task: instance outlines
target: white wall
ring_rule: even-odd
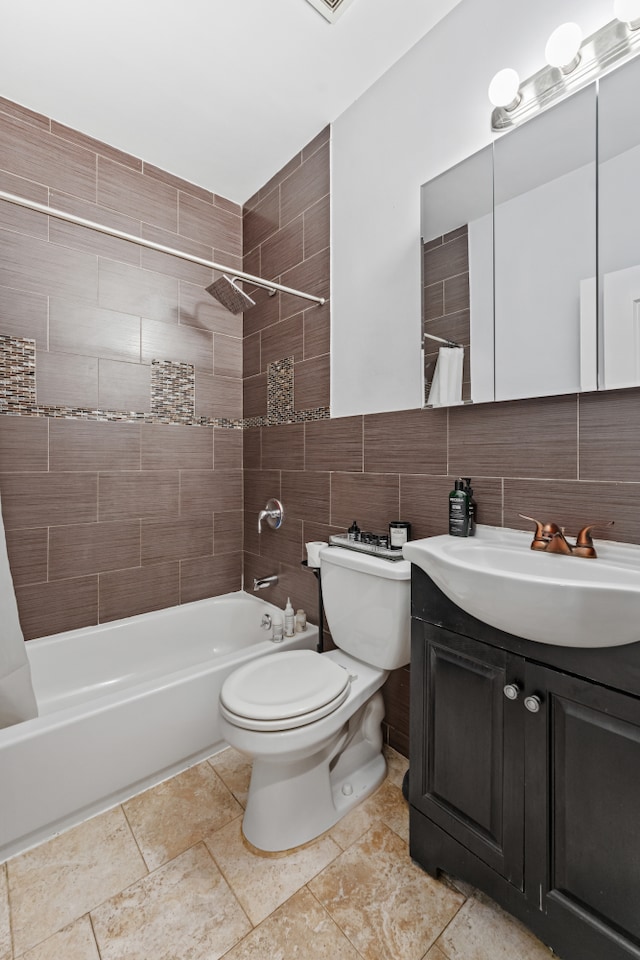
[[[492,140],[487,88],[492,75],[503,66],[513,66],[524,79],[544,66],[544,46],[551,31],[566,19],[579,21],[586,36],[613,17],[611,0],[537,0],[535,7],[521,0],[464,0],[334,123],[332,135],[332,313],[331,402],[332,416],[415,408],[422,405],[422,377],[420,361],[420,185]]]

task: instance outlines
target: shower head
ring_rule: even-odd
[[[242,291],[235,281],[226,275],[224,275],[205,288],[207,292],[233,314],[237,314],[256,305],[255,301]]]

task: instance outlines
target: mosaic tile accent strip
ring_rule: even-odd
[[[178,363],[170,361],[152,360],[151,369],[151,413],[162,420],[166,418],[171,422],[182,423],[191,423],[195,418],[195,370],[193,365],[186,363]]]
[[[15,412],[26,411],[36,404],[36,351],[34,339],[22,338],[7,336],[0,336],[0,409],[7,409],[10,405]]]
[[[267,378],[267,419],[269,423],[286,423],[293,412],[294,382],[294,357],[288,357],[273,362],[268,365]]]

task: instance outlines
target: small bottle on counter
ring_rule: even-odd
[[[300,609],[296,611],[295,618],[295,628],[296,632],[304,632],[306,629],[306,623],[307,623],[305,610]]]
[[[295,614],[289,597],[288,596],[284,612],[284,633],[285,637],[292,637],[295,632]]]
[[[361,537],[361,533],[360,529],[357,524],[355,519],[347,532],[348,539],[354,541],[360,541]]]
[[[391,549],[400,549],[410,538],[411,523],[404,521],[394,521],[389,523],[389,545]]]
[[[476,531],[477,513],[477,505],[475,500],[473,497],[473,489],[471,486],[471,478],[465,478],[465,488],[464,492],[468,495],[468,515],[469,519],[468,528],[468,536],[474,536]]]
[[[453,536],[466,537],[469,535],[469,498],[464,489],[464,480],[460,478],[455,480],[454,488],[449,495],[449,534]]]
[[[283,639],[283,617],[281,612],[273,614],[272,621],[273,636],[272,638],[274,643],[280,643]]]

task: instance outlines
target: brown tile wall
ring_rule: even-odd
[[[181,364],[190,387],[177,391],[176,405],[192,409],[195,374],[195,417],[239,420],[242,416],[242,319],[223,310],[203,290],[213,277],[211,270],[4,203],[0,205],[0,336],[35,340],[37,402],[50,416],[0,416],[0,493],[21,620],[27,639],[240,589],[242,561],[242,432],[214,427],[140,422],[151,417],[152,360]],[[208,259],[239,266],[242,252],[242,210],[233,203],[28,110],[0,99],[0,188]],[[138,422],[100,422],[95,410],[117,411]],[[62,419],[59,407],[84,408],[85,419]]]
[[[454,231],[423,244],[423,333],[447,339],[465,347],[462,396],[463,400],[470,400],[470,311],[468,229],[466,225]],[[428,398],[438,356],[439,343],[425,338],[424,345],[425,371],[425,403]]]

